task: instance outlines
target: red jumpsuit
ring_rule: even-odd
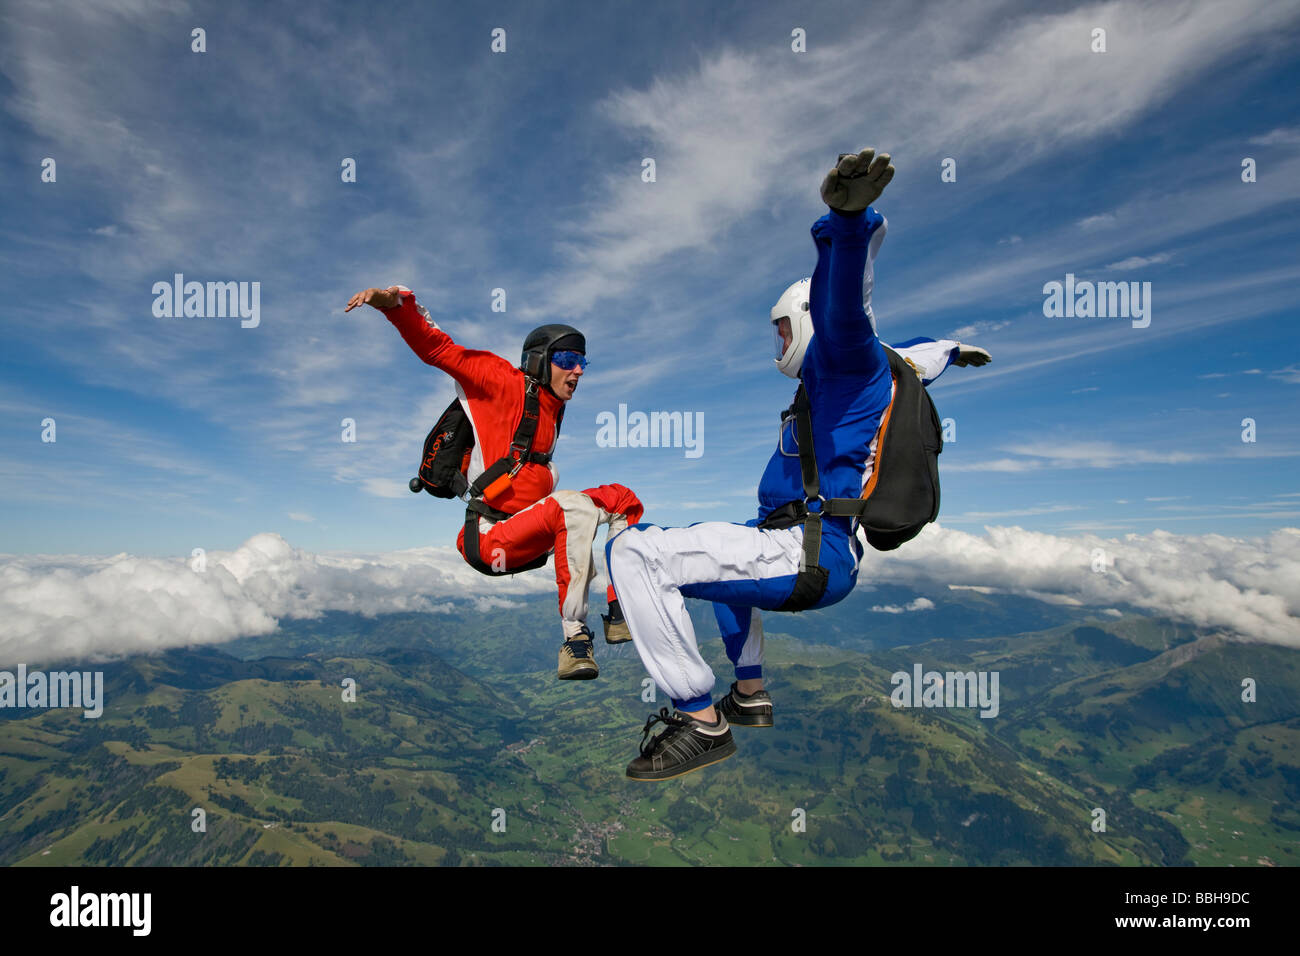
[[[506,488],[484,503],[511,516],[499,522],[480,518],[480,556],[495,568],[517,567],[553,550],[560,609],[566,639],[577,635],[586,619],[588,586],[595,575],[592,550],[599,525],[606,524],[609,538],[642,517],[644,507],[628,488],[614,483],[577,491],[554,491],[556,472],[552,464],[529,463],[525,464]],[[407,288],[400,286],[400,305],[382,311],[421,360],[446,372],[456,381],[456,391],[474,430],[475,444],[466,476],[471,483],[490,465],[506,454],[524,410],[525,374],[509,362],[491,352],[467,349],[454,343]],[[552,453],[558,436],[557,421],[563,402],[547,387],[539,390],[539,421],[530,451]],[[456,543],[464,556],[464,528]],[[606,591],[610,602],[616,597],[611,585]]]

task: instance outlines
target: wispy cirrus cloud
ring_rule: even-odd
[[[1245,446],[1227,451],[1220,449],[1201,451],[1159,450],[1144,446],[1129,446],[1113,442],[1097,441],[1071,441],[1058,444],[1047,442],[1028,442],[1003,446],[1003,450],[1022,456],[1017,458],[996,458],[977,463],[957,462],[943,464],[944,473],[969,472],[1020,473],[1050,470],[1079,469],[1115,469],[1141,465],[1167,465],[1174,466],[1235,458],[1250,459],[1300,457],[1300,450],[1287,447],[1270,447],[1264,448]]]
[[[964,463],[945,463],[944,472],[980,471],[1012,473],[1054,469],[1092,468],[1108,469],[1132,465],[1136,463],[1176,465],[1193,463],[1208,458],[1208,453],[1180,451],[1158,451],[1143,447],[1129,447],[1114,442],[1096,441],[1075,441],[1063,442],[1041,441],[1005,445],[1002,449],[1022,457],[992,459],[978,464]]]
[[[892,31],[889,45],[878,44],[875,33],[822,46],[803,61],[775,61],[727,49],[702,62],[697,70],[612,94],[600,105],[605,120],[622,135],[639,141],[662,173],[652,185],[624,172],[611,173],[571,230],[584,241],[570,246],[571,267],[553,278],[540,311],[589,309],[603,298],[622,294],[646,266],[689,249],[711,249],[716,237],[747,216],[787,197],[808,195],[826,161],[823,135],[788,135],[788,130],[827,131],[839,128],[840,92],[867,58],[877,73],[906,83],[908,98],[874,104],[873,135],[896,153],[927,154],[944,147],[978,158],[996,142],[1000,161],[991,175],[1004,178],[1045,152],[1122,127],[1167,99],[1179,85],[1258,38],[1300,19],[1295,9],[1284,2],[1262,2],[1246,18],[1217,4],[1149,3],[1138,8],[1114,2],[1084,5],[1065,12],[1030,14],[995,32],[978,29],[990,9],[951,3],[932,10],[923,23]],[[1083,40],[1102,21],[1124,36],[1126,49],[1142,53],[1098,58]],[[1118,212],[1104,212],[1079,221],[1088,231],[1120,222]],[[927,69],[936,52],[947,59],[944,71]]]
[[[1247,141],[1253,145],[1300,144],[1300,127],[1279,127],[1259,136],[1252,137]]]
[[[1081,506],[1076,505],[1054,504],[992,512],[969,511],[954,515],[946,515],[945,520],[949,522],[968,522],[1054,514],[1065,512],[1081,510]]]
[[[1103,266],[1104,270],[1127,271],[1168,263],[1173,257],[1173,253],[1163,252],[1148,256],[1132,256]]]
[[[386,26],[342,2],[266,15],[254,27],[223,8],[139,0],[87,8],[14,0],[0,34],[6,132],[32,154],[60,157],[60,183],[11,195],[17,214],[0,225],[0,257],[13,277],[59,283],[55,305],[14,300],[3,327],[22,364],[39,370],[24,387],[34,399],[72,392],[89,406],[110,395],[152,445],[130,442],[86,468],[102,500],[134,506],[122,523],[145,521],[153,503],[188,504],[214,515],[236,497],[303,489],[288,501],[332,530],[343,497],[374,510],[349,533],[411,533],[397,508],[424,435],[452,394],[445,374],[419,365],[378,312],[340,313],[344,296],[365,284],[407,283],[462,344],[513,357],[529,323],[571,319],[589,332],[596,366],[566,424],[561,479],[582,486],[616,475],[687,521],[728,500],[758,474],[785,394],[750,382],[773,371],[762,347],[769,301],[810,266],[807,224],[818,212],[816,181],[845,137],[893,150],[900,173],[887,196],[892,225],[878,289],[882,332],[986,339],[996,363],[975,373],[948,372],[935,395],[986,404],[991,466],[944,461],[944,469],[1045,475],[1085,465],[1005,448],[1006,402],[1040,403],[1058,380],[1072,412],[1106,408],[1124,389],[1101,376],[1139,349],[1150,357],[1142,378],[1183,368],[1183,344],[1290,306],[1300,270],[1269,255],[1295,239],[1289,207],[1300,195],[1300,166],[1285,115],[1254,105],[1237,137],[1260,132],[1260,182],[1245,186],[1232,161],[1189,161],[1186,151],[1144,137],[1154,111],[1173,130],[1200,129],[1202,100],[1186,95],[1250,53],[1264,85],[1276,78],[1279,43],[1300,21],[1293,4],[1090,3],[1045,11],[1030,2],[933,3],[919,20],[905,2],[848,12],[799,56],[772,40],[789,32],[780,3],[746,4],[723,30],[702,14],[660,31],[652,22],[615,55],[600,46],[600,16],[581,11],[555,26],[520,4],[509,56],[487,56],[486,45],[450,43],[394,65]],[[1143,337],[1043,322],[1035,290],[1070,269],[1080,275],[1169,255],[1154,322]],[[709,416],[709,487],[678,488],[694,474],[591,448],[591,406],[682,407],[680,393]],[[265,322],[251,333],[203,321],[158,322],[149,315],[149,284],[178,268],[191,277],[261,280]],[[8,499],[47,507],[27,539],[65,503],[50,458],[21,446],[6,459]],[[482,32],[473,15],[413,8],[403,27],[411,34],[474,38]],[[1142,145],[1106,190],[1060,188],[1061,179],[1088,174],[1120,139]],[[235,38],[178,68],[176,43],[203,11],[211,37]],[[845,113],[846,90],[860,87],[865,62],[885,93],[868,110]],[[246,461],[200,474],[184,468],[216,450]],[[1290,366],[1246,380],[1254,390],[1298,381]],[[1101,22],[1111,31],[1110,53],[1088,52],[1089,29]],[[959,157],[960,183],[939,185],[937,165],[943,156]],[[279,527],[286,501],[269,499],[256,527]],[[1189,377],[1226,358],[1205,349],[1187,363]],[[1016,510],[1000,488],[980,505],[992,514]],[[509,312],[488,312],[488,291],[508,287]],[[338,181],[343,156],[358,159],[359,183]],[[75,191],[80,219],[47,211]],[[341,419],[357,422],[360,443],[340,442]],[[641,182],[642,157],[657,159],[658,182]],[[681,54],[678,29],[698,37],[698,53]],[[1255,353],[1239,361],[1266,370],[1280,363]]]
[[[1091,231],[1112,226],[1116,223],[1117,219],[1115,213],[1109,212],[1091,215],[1078,221],[1077,226],[1084,231]]]

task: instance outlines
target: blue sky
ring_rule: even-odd
[[[97,4],[6,3],[0,39],[0,165],[4,179],[0,251],[5,349],[0,362],[0,552],[172,556],[233,547],[265,531],[311,551],[399,549],[452,542],[463,512],[405,489],[429,426],[453,394],[448,378],[418,361],[378,311],[341,312],[350,294],[371,285],[407,284],[458,342],[513,357],[531,326],[565,320],[586,331],[592,363],[568,411],[557,462],[565,488],[619,481],[637,490],[657,524],[746,519],[792,385],[772,367],[768,310],[785,286],[811,271],[819,178],[838,152],[870,145],[892,152],[899,173],[878,205],[891,225],[877,264],[874,307],[883,338],[960,337],[994,354],[986,369],[950,369],[931,393],[958,433],[942,454],[943,526],[975,534],[996,525],[1053,535],[1261,535],[1300,524],[1296,216],[1300,209],[1300,10],[1293,3],[951,4],[420,4],[278,6],[128,2]],[[190,280],[260,282],[261,325],[246,329],[234,318],[154,318],[152,286],[180,271]],[[1065,278],[1152,283],[1152,323],[1043,316],[1043,286]],[[704,414],[704,451],[598,448],[596,416],[619,407]],[[1092,28],[1107,29],[1107,53],[1089,51]],[[190,52],[192,27],[206,29],[207,53]],[[339,181],[344,157],[357,160],[358,182]],[[342,418],[357,421],[358,442],[340,442]],[[506,53],[489,51],[493,27],[506,28]],[[790,51],[793,28],[807,30],[807,53]],[[40,182],[43,158],[57,160],[57,182]],[[1257,161],[1257,182],[1241,182],[1242,158]],[[507,289],[507,312],[491,311],[492,289]],[[57,443],[41,442],[43,418],[57,421]],[[641,181],[642,158],[655,158],[657,182]],[[940,181],[945,157],[957,160],[957,182]],[[1245,417],[1256,419],[1257,441],[1240,440]]]

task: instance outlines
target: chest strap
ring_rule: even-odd
[[[544,566],[549,558],[549,552],[523,565],[511,568],[505,567],[504,555],[497,555],[492,563],[484,561],[480,551],[479,518],[484,516],[495,522],[504,520],[511,516],[487,505],[483,499],[489,495],[495,497],[526,464],[548,465],[552,459],[551,453],[532,451],[532,446],[540,418],[539,382],[527,375],[523,414],[507,453],[479,475],[467,490],[468,494],[463,546],[466,562],[483,574],[497,576],[537,569]],[[557,438],[565,408],[561,405],[556,421]]]

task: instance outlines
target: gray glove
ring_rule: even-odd
[[[959,367],[973,366],[977,367],[985,365],[991,361],[991,354],[981,348],[958,343],[959,355],[952,363]]]
[[[874,148],[867,148],[857,153],[841,154],[836,167],[827,174],[821,186],[821,195],[826,204],[834,211],[844,213],[854,213],[862,211],[879,197],[894,175],[895,169],[890,163],[890,156],[885,152],[876,157]]]

